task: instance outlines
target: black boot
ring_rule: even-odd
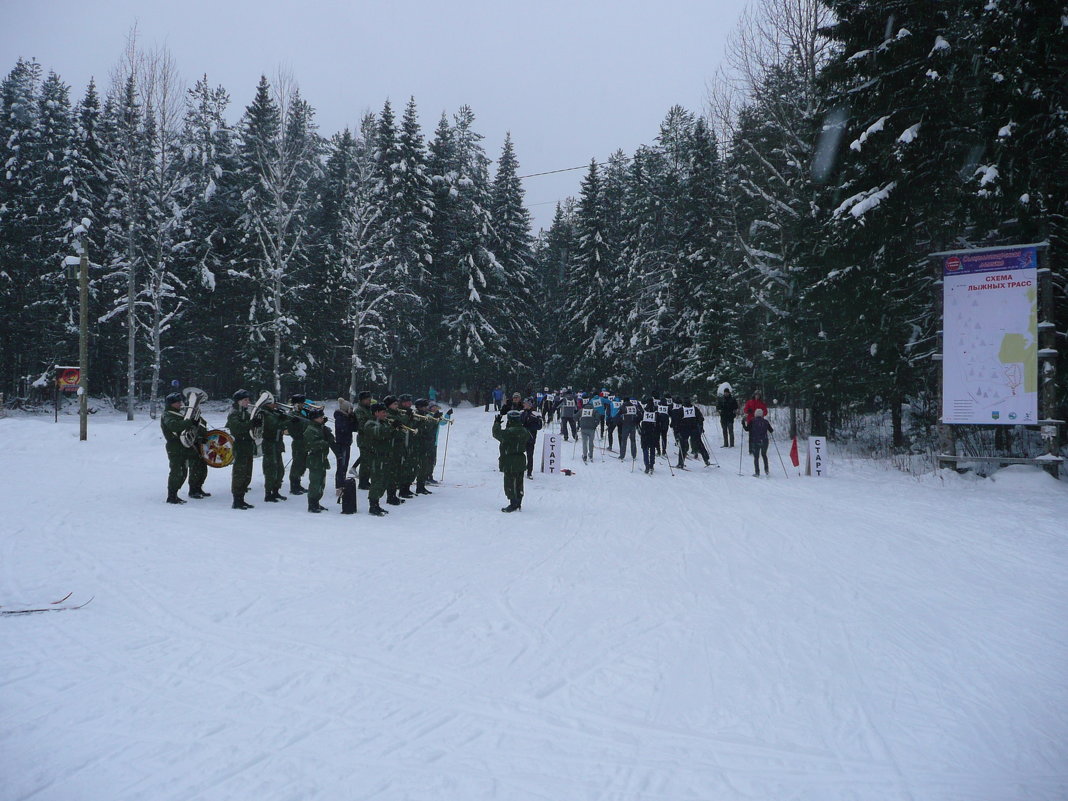
[[[280,499],[275,497],[274,491],[268,490],[265,493],[264,501],[273,503],[279,501]]]
[[[291,482],[290,491],[291,495],[302,495],[307,493],[307,489],[303,487],[297,482]]]
[[[169,493],[166,502],[170,504],[183,504],[187,502],[179,497],[178,497],[176,493]]]
[[[426,489],[424,482],[419,481],[421,482],[417,482],[416,489],[416,494],[427,495],[432,495],[433,493]]]
[[[387,492],[387,505],[400,506],[404,501],[398,498],[394,489],[388,489]]]
[[[236,494],[233,495],[233,501],[232,508],[235,509],[245,510],[254,508],[253,505],[246,503],[244,499],[244,493]]]
[[[400,498],[406,499],[410,499],[415,497],[411,490],[410,484],[401,486],[398,493]]]
[[[519,504],[515,501],[510,501],[509,505],[501,509],[502,512],[510,513],[519,510]]]
[[[309,504],[308,511],[311,513],[318,513],[330,511],[328,509],[320,504],[317,503],[313,505]]]
[[[284,501],[288,500],[288,496],[281,495],[280,489],[274,489],[273,492],[273,496],[275,501]]]
[[[193,499],[201,499],[211,497],[211,494],[206,492],[200,487],[191,488],[189,492],[189,497]]]
[[[432,478],[428,478],[424,480],[424,485],[435,486],[439,486],[440,482]]]
[[[377,500],[375,501],[371,501],[369,507],[369,514],[376,516],[384,516],[388,514],[388,511],[383,509],[382,508]]]

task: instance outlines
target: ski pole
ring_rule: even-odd
[[[442,463],[442,471],[441,478],[438,480],[443,482],[445,473],[445,464],[447,457],[447,452],[448,448],[449,438],[451,432],[452,424],[447,426],[446,440],[443,454]]]
[[[717,468],[721,467],[717,457],[715,456],[714,452],[710,447],[706,437],[702,430],[701,437],[702,443]]]
[[[776,440],[773,433],[769,432],[769,436],[775,446],[776,451],[785,476],[789,479],[788,473],[785,467],[785,464],[782,458],[781,453]]]

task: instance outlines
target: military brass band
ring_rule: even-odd
[[[231,479],[232,508],[242,510],[254,508],[244,499],[252,484],[255,455],[261,454],[265,503],[289,500],[281,491],[285,477],[285,434],[290,438],[289,495],[307,495],[309,513],[329,511],[322,503],[331,454],[335,460],[335,493],[343,515],[357,512],[357,489],[368,490],[368,513],[379,517],[389,513],[379,504],[384,494],[387,505],[398,506],[417,495],[432,495],[426,487],[439,484],[433,477],[437,460],[437,443],[440,430],[452,422],[452,410],[443,413],[435,402],[405,394],[375,400],[369,391],[360,392],[355,403],[339,397],[333,431],[326,423],[325,408],[296,393],[285,403],[278,402],[270,392],[263,391],[253,404],[251,393],[243,389],[234,392],[225,430],[211,429],[200,410],[208,395],[194,387],[167,395],[161,423],[169,464],[167,504],[184,504],[178,490],[188,481],[190,499],[212,497],[203,487],[209,467],[232,466]],[[350,466],[354,444],[359,455]],[[301,485],[306,472],[309,486]]]

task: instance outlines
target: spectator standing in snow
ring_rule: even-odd
[[[725,388],[717,402],[717,406],[723,438],[723,448],[734,447],[734,423],[738,408],[737,400],[733,396],[730,390]]]
[[[763,399],[762,393],[759,389],[754,391],[752,398],[747,401],[743,408],[743,429],[748,431],[748,426],[754,418],[755,413],[758,409],[762,411],[765,417],[768,415],[768,408]]]
[[[522,404],[521,419],[523,426],[531,436],[526,448],[526,468],[527,478],[532,479],[537,432],[542,429],[543,423],[541,415],[537,409],[534,398],[528,397]]]
[[[502,409],[502,405],[504,397],[504,389],[500,386],[498,386],[493,390],[492,395],[493,403],[496,411],[500,413]]]
[[[769,474],[768,454],[769,434],[774,430],[769,421],[765,418],[763,409],[756,408],[754,412],[754,418],[749,424],[749,450],[754,460],[754,476],[759,477],[759,461],[762,456],[765,477]]]

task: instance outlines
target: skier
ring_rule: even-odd
[[[549,391],[546,387],[542,410],[546,424],[551,424],[556,410],[557,393]]]
[[[751,423],[755,415],[756,410],[762,410],[765,417],[768,415],[768,408],[763,399],[762,392],[759,389],[755,390],[751,399],[747,400],[743,408],[744,419],[743,420],[743,430],[747,430],[747,426]]]
[[[291,495],[301,495],[308,491],[300,483],[306,469],[306,451],[303,438],[308,424],[307,419],[301,414],[301,409],[307,398],[301,394],[295,394],[289,397],[289,402],[294,411],[294,416],[286,428],[291,438],[291,446],[293,453],[289,476]]]
[[[608,450],[613,450],[613,434],[619,426],[621,412],[623,404],[623,399],[618,395],[613,395],[605,405],[607,425],[607,446]]]
[[[523,408],[521,412],[521,422],[530,435],[530,440],[526,446],[526,473],[528,479],[532,479],[537,432],[543,428],[543,422],[541,416],[536,407],[534,398],[527,398],[523,403]]]
[[[326,474],[329,468],[329,453],[335,444],[333,433],[325,424],[326,416],[320,407],[309,412],[309,423],[305,432],[305,441],[308,460],[309,485],[307,496],[309,513],[317,513],[329,511],[320,502],[324,494]]]
[[[655,410],[658,432],[658,454],[667,456],[667,437],[670,425],[670,401],[667,399],[654,399]]]
[[[628,398],[623,404],[619,417],[619,460],[624,461],[628,443],[631,451],[632,459],[636,458],[637,453],[636,436],[637,427],[642,418],[639,413],[640,408],[635,398]]]
[[[765,417],[764,409],[756,408],[754,412],[754,419],[748,424],[749,440],[749,451],[754,461],[754,477],[759,477],[759,461],[762,456],[765,477],[769,475],[768,453],[769,435],[774,430],[769,422]]]
[[[492,436],[499,441],[499,468],[503,475],[505,496],[509,499],[509,506],[502,508],[502,512],[512,513],[521,509],[523,494],[523,483],[526,447],[531,435],[522,424],[522,413],[518,411],[511,411],[504,416],[496,415],[492,429]]]
[[[594,445],[594,434],[603,419],[602,404],[586,407],[581,410],[578,425],[582,440],[582,459],[584,463],[593,459]]]
[[[251,433],[252,420],[249,410],[251,394],[246,390],[240,389],[233,394],[233,408],[227,419],[227,427],[233,438],[233,458],[231,487],[233,500],[232,508],[242,510],[254,508],[251,504],[246,503],[244,497],[250,487],[255,446]]]
[[[679,468],[685,469],[684,461],[688,450],[692,450],[696,454],[700,455],[703,459],[705,466],[710,466],[710,458],[701,440],[704,424],[703,414],[692,399],[689,404],[681,404],[678,419],[677,433],[679,438]]]
[[[656,457],[659,450],[662,432],[659,417],[657,399],[649,398],[641,412],[642,416],[640,424],[640,438],[646,474],[653,474]]]
[[[733,396],[729,388],[725,388],[717,402],[717,406],[723,438],[723,448],[729,448],[735,446],[734,433],[734,422],[738,407],[737,401]]]
[[[165,440],[169,466],[167,504],[185,504],[185,500],[180,498],[177,493],[185,482],[189,472],[189,463],[194,458],[200,460],[194,450],[184,446],[180,439],[181,432],[198,427],[197,420],[185,418],[181,410],[183,399],[181,393],[175,392],[167,395],[164,402],[166,409],[161,418],[161,427]],[[200,497],[207,497],[208,493],[201,493]],[[191,486],[190,497],[195,497]]]
[[[497,386],[492,393],[493,402],[496,412],[500,413],[502,409],[502,404],[504,397],[504,391],[501,386]]]
[[[576,396],[574,392],[569,389],[557,401],[561,425],[561,433],[567,442],[569,429],[572,438],[577,439],[577,422],[578,414],[582,407],[582,402]]]

